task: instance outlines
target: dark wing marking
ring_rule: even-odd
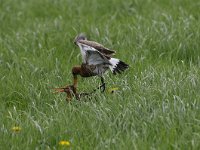
[[[83,40],[79,40],[78,42],[89,46],[94,48],[99,51],[99,52],[108,56],[111,56],[116,53],[115,52],[114,50],[111,50],[98,43],[93,41]]]

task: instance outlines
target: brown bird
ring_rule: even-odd
[[[73,85],[68,86],[64,88],[56,88],[61,90],[56,90],[59,92],[66,92],[69,99],[71,98],[72,94],[76,96],[77,98],[77,85],[78,81],[77,76],[79,75],[82,77],[100,76],[101,80],[101,86],[97,89],[100,89],[103,93],[105,90],[105,84],[104,80],[103,75],[109,68],[115,76],[115,74],[119,73],[119,74],[125,70],[129,67],[129,65],[122,61],[116,58],[111,57],[115,54],[115,50],[111,50],[96,42],[87,40],[86,36],[82,34],[81,34],[77,36],[76,37],[74,41],[74,42],[80,49],[82,57],[82,64],[78,66],[74,66],[72,69],[73,79]]]
[[[79,99],[79,95],[76,91],[73,85],[69,85],[69,86],[58,88],[54,88],[55,91],[57,91],[53,93],[64,92],[68,95],[67,96],[66,99],[69,100],[74,96],[78,99]]]
[[[74,97],[78,100],[80,100],[80,98],[86,96],[91,96],[89,95],[93,94],[93,92],[87,93],[81,92],[83,93],[77,93],[77,92],[73,85],[69,85],[69,86],[58,88],[54,88],[55,92],[53,93],[64,92],[67,94],[66,100],[68,101],[72,99],[72,97]]]

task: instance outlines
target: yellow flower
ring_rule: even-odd
[[[59,145],[66,146],[70,146],[70,142],[68,141],[61,141],[60,140]]]
[[[107,91],[110,93],[113,93],[118,90],[120,89],[117,87],[113,87],[115,88],[111,88]]]
[[[12,127],[12,131],[14,132],[18,132],[21,131],[21,127],[17,126],[13,126],[15,127]]]

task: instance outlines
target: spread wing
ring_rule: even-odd
[[[96,50],[87,50],[86,53],[86,63],[89,65],[96,65],[103,64],[107,64],[111,65],[111,64],[107,58],[98,51]]]
[[[105,55],[110,57],[111,56],[115,54],[115,51],[113,50],[111,50],[98,43],[93,41],[83,40],[79,40],[78,42],[82,44],[87,45],[96,49],[97,50],[101,53]]]

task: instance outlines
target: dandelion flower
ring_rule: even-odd
[[[111,88],[107,91],[110,93],[113,93],[118,90],[120,89],[117,87],[113,87],[115,88]]]
[[[59,145],[66,146],[70,146],[70,142],[68,141],[63,141],[65,140],[61,141],[60,140]]]
[[[12,127],[12,131],[14,132],[18,132],[21,131],[21,127],[17,126],[13,126],[15,127]]]

